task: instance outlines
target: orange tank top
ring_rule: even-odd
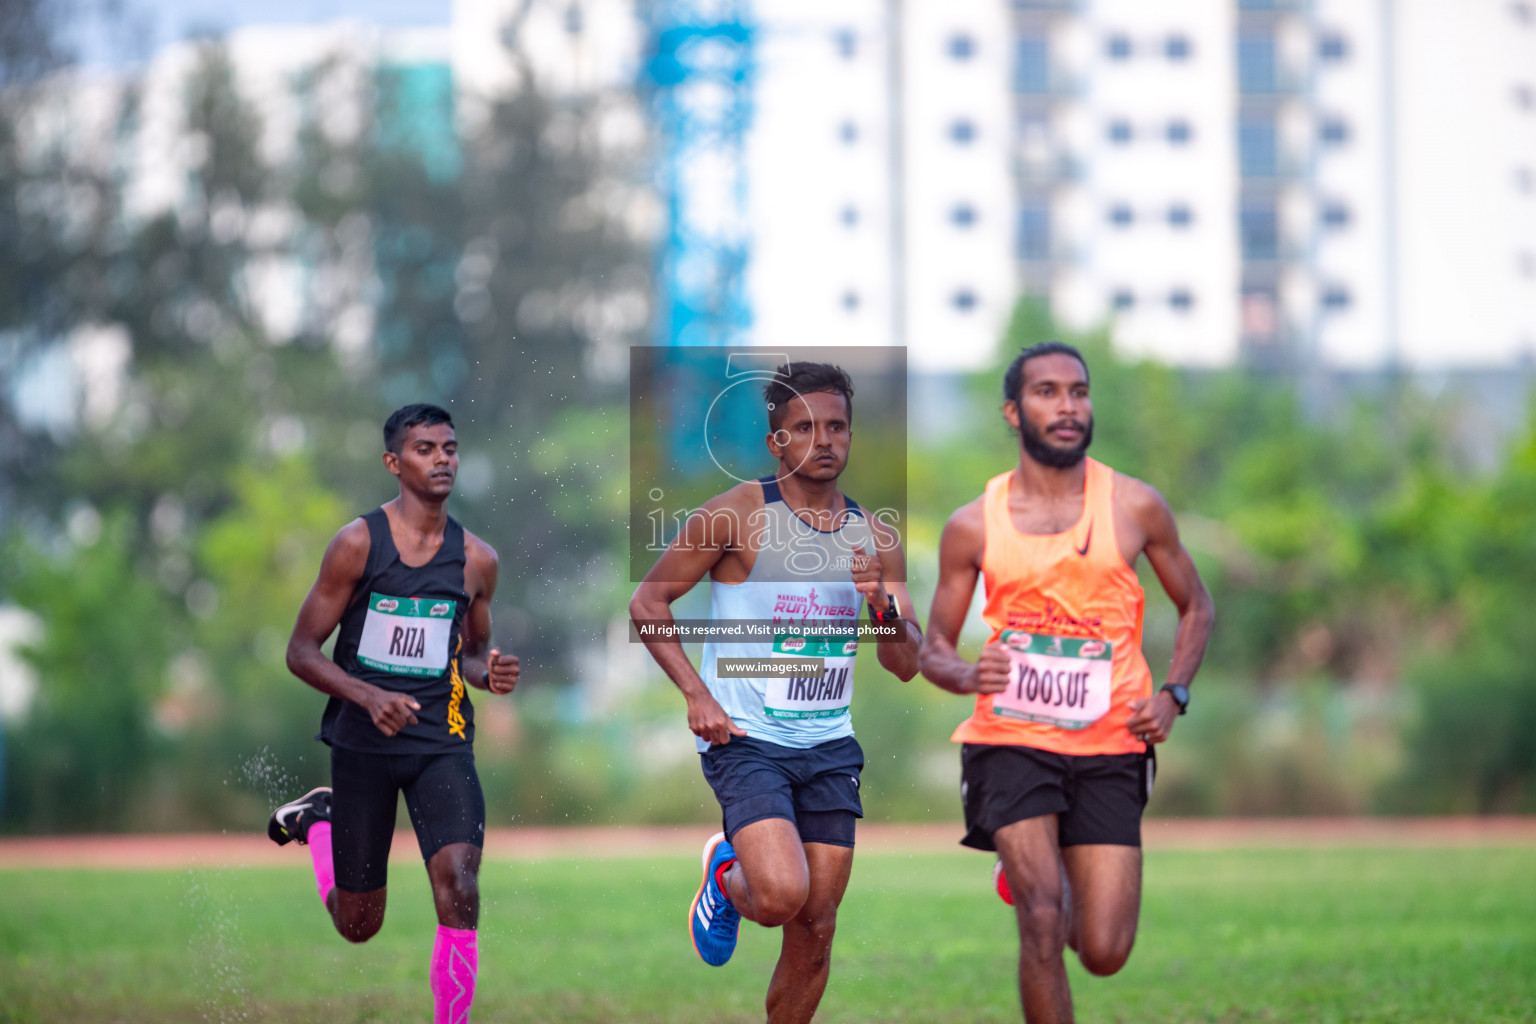
[[[1008,689],[996,695],[978,695],[973,715],[961,723],[951,738],[957,742],[1027,746],[1074,755],[1141,752],[1147,748],[1124,727],[1133,700],[1151,696],[1153,679],[1141,650],[1144,591],[1118,549],[1113,507],[1114,470],[1088,458],[1082,516],[1074,527],[1060,534],[1030,535],[1018,532],[1008,511],[1012,471],[990,479],[984,493],[984,544],[982,571],[986,597],[984,618],[993,631],[990,642],[1003,644],[1013,661]]]

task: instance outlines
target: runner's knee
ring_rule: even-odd
[[[1134,940],[1134,935],[1115,934],[1110,936],[1092,935],[1080,935],[1079,958],[1085,969],[1096,976],[1108,976],[1117,973],[1127,962]]]
[[[473,866],[463,863],[458,863],[430,873],[434,892],[440,901],[447,901],[457,906],[467,906],[478,900],[478,885],[477,872]]]
[[[364,943],[376,935],[382,926],[384,914],[384,907],[338,908],[334,918],[335,928],[348,941],[354,943]]]
[[[1065,945],[1068,920],[1060,907],[1060,895],[1042,891],[1037,891],[1017,900],[1016,908],[1021,944],[1021,951],[1026,957],[1059,956]]]
[[[826,950],[830,949],[836,926],[837,910],[836,906],[803,906],[792,923],[812,942]],[[825,958],[825,952],[821,955]]]
[[[756,922],[766,927],[781,926],[794,920],[804,906],[808,892],[808,886],[804,878],[798,879],[780,879],[754,880],[751,886],[752,902]]]

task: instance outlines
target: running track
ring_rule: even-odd
[[[1536,817],[1238,819],[1151,819],[1144,822],[1144,843],[1150,849],[1536,846]],[[294,850],[275,847],[263,833],[17,837],[0,839],[0,869],[35,868],[203,868],[302,864]],[[486,860],[539,859],[561,856],[608,858],[678,855],[694,856],[712,826],[704,824],[674,827],[531,827],[488,830]],[[958,824],[861,824],[857,833],[861,852],[935,852],[958,851]],[[392,859],[404,863],[419,860],[413,833],[400,832],[393,843]]]

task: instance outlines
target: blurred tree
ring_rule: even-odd
[[[163,684],[168,655],[183,627],[175,605],[144,570],[131,515],[117,511],[103,520],[92,511],[82,511],[75,527],[76,540],[62,541],[51,550],[34,547],[13,536],[0,554],[10,599],[38,614],[45,624],[44,638],[20,652],[36,666],[40,689],[27,716],[8,730],[3,828],[7,830],[65,831],[138,827],[145,797],[144,784],[163,745],[152,726],[152,708]]]

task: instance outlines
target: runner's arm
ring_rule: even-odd
[[[876,521],[871,525],[878,557],[872,561],[879,573],[866,583],[859,583],[859,588],[873,609],[883,611],[890,608],[886,596],[895,600],[903,616],[901,624],[906,637],[899,643],[876,643],[878,658],[882,667],[904,681],[910,681],[918,672],[918,663],[923,637],[905,581],[906,577],[905,559],[894,530]],[[863,548],[855,547],[854,554],[856,559],[863,555]]]
[[[515,656],[502,654],[499,647],[486,648],[492,632],[490,610],[498,579],[498,555],[492,547],[466,531],[466,588],[472,593],[461,633],[462,643],[460,665],[462,676],[469,684],[496,694],[512,693],[520,674],[519,659]]]
[[[735,489],[706,503],[703,508],[689,517],[678,536],[650,570],[630,600],[629,609],[632,620],[664,627],[674,623],[670,604],[690,591],[718,562],[738,536],[749,510]],[[642,636],[649,653],[686,698],[689,729],[710,744],[726,744],[732,735],[745,736],[746,732],[734,723],[714,698],[677,639],[667,636]]]
[[[957,651],[958,638],[973,597],[979,575],[985,535],[981,500],[977,499],[954,513],[946,524],[941,538],[939,578],[932,605],[929,628],[919,659],[920,670],[929,681],[943,689],[957,694],[994,693],[1007,686],[1008,657],[1001,649],[990,644],[983,648],[977,663],[973,664],[961,658]]]
[[[359,704],[383,734],[392,736],[407,725],[418,721],[412,712],[421,708],[409,695],[389,692],[351,676],[324,654],[320,647],[336,628],[366,567],[370,545],[368,525],[358,518],[338,532],[326,550],[317,579],[304,600],[287,648],[286,665],[293,674],[322,693]]]
[[[1173,655],[1165,682],[1187,685],[1191,683],[1202,661],[1214,621],[1213,602],[1187,550],[1182,544],[1173,515],[1163,497],[1152,486],[1136,481],[1128,490],[1130,510],[1146,536],[1145,553],[1164,590],[1177,609],[1178,621]],[[1156,743],[1165,741],[1180,710],[1172,696],[1159,690],[1151,700],[1132,702],[1133,714],[1126,726],[1134,735],[1145,734],[1148,742]]]

